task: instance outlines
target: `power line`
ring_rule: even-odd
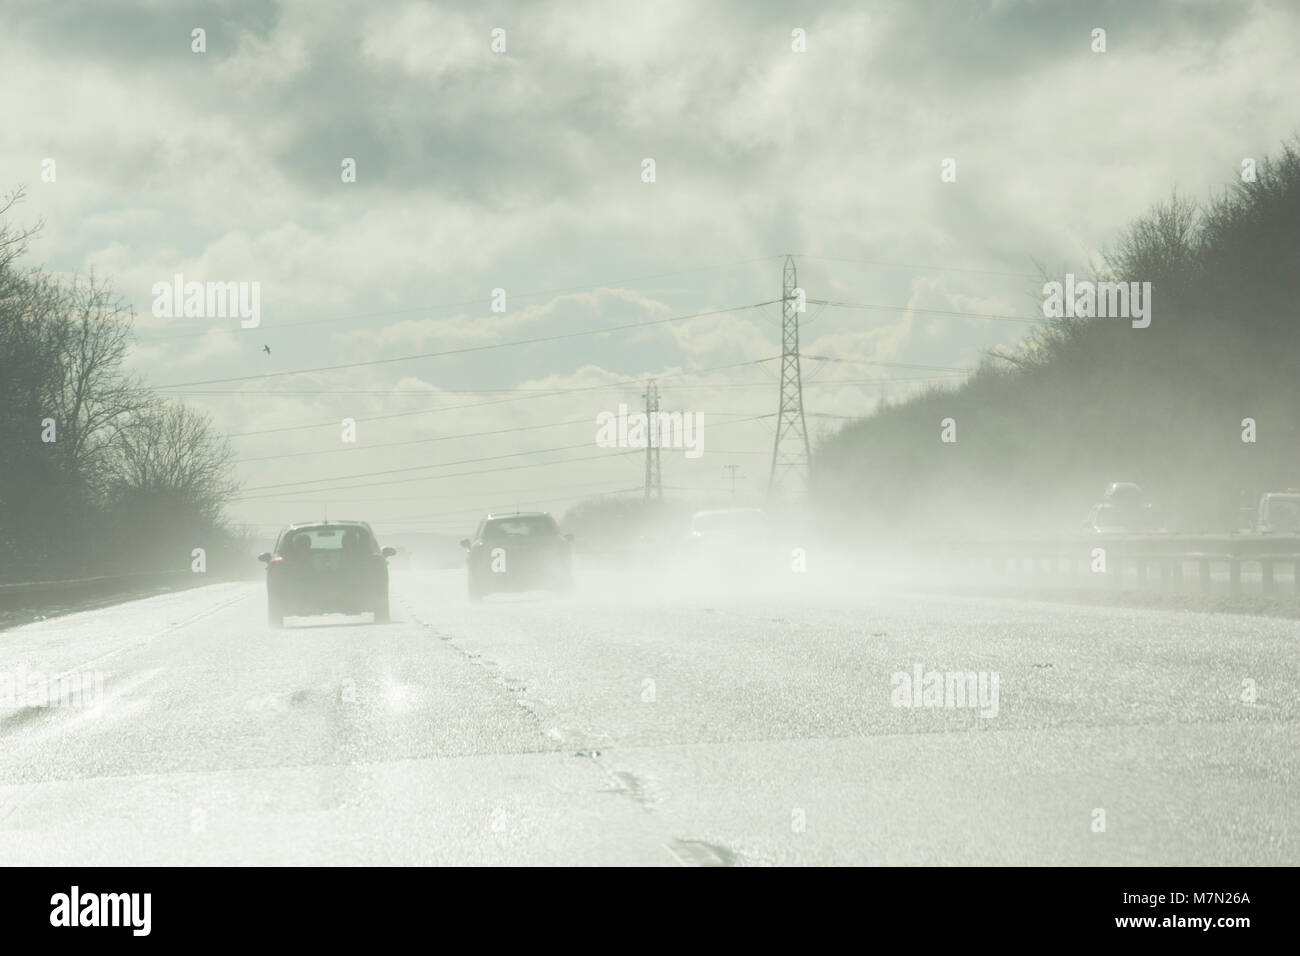
[[[425,522],[467,514],[477,514],[490,513],[493,509],[489,507],[478,507],[417,515],[400,516],[371,524],[382,526],[408,522]],[[524,501],[511,501],[511,504],[535,505],[554,502],[575,500],[642,491],[640,487],[614,489],[602,492],[588,492],[583,494],[537,498]]]
[[[470,490],[449,494],[435,494],[423,493],[418,495],[388,496],[365,498],[348,497],[348,501],[352,504],[390,503],[395,502],[443,500],[448,499],[464,500],[479,497],[500,497],[500,491],[474,491]],[[529,487],[532,492],[562,490],[572,490],[578,488],[591,488],[609,484],[609,479],[581,484],[566,483],[539,488]],[[289,499],[308,505],[322,504],[322,498],[304,498],[298,499]],[[311,494],[328,493],[330,489],[306,489],[302,494]],[[277,506],[283,505],[285,501],[276,501]]]
[[[317,455],[363,451],[417,444],[421,444],[467,438],[488,436],[521,431],[538,430],[577,424],[592,424],[592,418],[585,418],[527,426],[520,426],[495,430],[400,441],[289,453],[248,458],[233,459],[231,463],[247,463]]]
[[[441,467],[498,460],[529,455],[571,450],[590,447],[590,442],[510,453],[501,455],[487,456],[416,466],[334,476],[326,478],[309,479],[248,487],[248,491],[257,491],[304,485],[323,484],[328,482],[411,472]]]
[[[310,368],[171,384],[158,387],[162,389],[176,389],[191,386],[251,381],[390,364],[536,344],[642,328],[746,310],[778,300],[758,303],[605,327],[504,342],[417,354]]]
[[[805,380],[802,385],[805,389],[816,386],[831,385],[878,385],[943,380],[966,374],[969,370],[956,370],[938,375],[867,379],[823,379]],[[734,383],[715,385],[698,385],[674,386],[672,392],[697,391],[770,389],[772,384],[770,380],[762,382]]]
[[[434,475],[377,482],[368,482],[363,484],[315,489],[310,490],[335,492],[430,480],[438,480],[549,466],[568,464],[601,458],[608,460],[640,453],[641,449],[629,449],[625,451],[610,452],[550,462],[544,462],[490,469],[484,469],[440,475]],[[288,497],[303,493],[299,491],[240,496],[230,500],[239,501],[255,499]]]
[[[635,382],[629,378],[605,385],[584,385],[569,389],[437,389],[444,394],[514,393],[536,398],[550,398],[556,395],[622,389]],[[237,392],[184,392],[175,394],[238,398],[245,398],[253,402],[264,402],[266,398],[293,397],[297,395],[380,395],[390,394],[376,388],[368,392],[332,392],[326,388],[314,392],[281,392],[271,393]],[[813,385],[884,385],[890,382],[930,381],[937,377],[932,375],[889,378],[819,378],[803,381],[803,389]],[[772,379],[764,381],[742,382],[702,382],[696,385],[672,385],[671,392],[723,392],[727,390],[764,389],[771,385]],[[840,362],[863,365],[883,365],[890,368],[947,369],[946,375],[964,375],[968,372],[975,372],[974,368],[947,367],[943,365],[916,365],[899,362],[873,362],[869,359],[821,359],[827,362]],[[434,395],[427,389],[392,393],[414,395]],[[257,432],[241,432],[237,434],[227,434],[227,439]],[[338,420],[322,421],[321,425],[338,425]],[[819,359],[819,355],[804,355],[805,359]],[[450,406],[460,408],[474,408],[478,405]],[[318,425],[299,425],[300,428],[316,428]],[[761,362],[775,362],[775,356]],[[442,408],[430,408],[430,411],[442,411]],[[369,421],[374,419],[355,419],[359,421]],[[496,405],[493,401],[483,405]]]
[[[795,254],[798,258],[869,265],[878,267],[933,271],[938,271],[1006,277],[1040,279],[1041,275],[1035,274],[993,270],[970,269],[955,267],[893,263],[872,260],[803,254]]]
[[[807,303],[814,303],[834,307],[906,313],[918,313],[947,316],[983,319],[993,321],[1002,321],[1029,324],[1038,324],[1041,319],[996,314],[917,308],[906,306],[892,306],[814,299],[807,299]]]
[[[258,492],[287,487],[309,485],[406,473],[440,467],[497,460],[508,458],[590,447],[590,441],[579,444],[475,458],[367,472],[249,487],[245,490]],[[450,475],[431,475],[385,482],[369,482],[357,485],[338,486],[322,489],[302,489],[282,494],[298,494],[305,490],[317,490],[338,491],[413,481],[440,479],[450,477],[489,473],[495,470],[516,470],[520,467],[534,467],[603,458],[611,458],[630,453],[641,452],[640,447],[624,452],[609,452],[559,461],[497,469],[457,473]],[[767,418],[772,415],[760,415],[722,423],[715,428]],[[267,495],[241,495],[232,500],[282,496],[277,494]]]
[[[358,422],[368,422],[455,410],[510,403],[526,399],[521,397],[498,399],[481,402],[412,410],[382,415],[360,417],[353,419]],[[339,423],[337,419],[327,421],[293,426],[285,426],[240,433],[226,433],[228,438],[245,437],[322,427],[338,427]],[[578,386],[558,389],[548,395],[529,395],[527,399],[547,397],[586,391],[600,390],[621,385],[637,384],[639,379],[629,378],[619,382],[588,386]],[[775,360],[776,356],[762,359],[703,369],[664,377],[669,379],[744,366],[756,365]]]
[[[766,256],[713,266],[706,266],[645,276],[630,277],[551,290],[539,290],[510,294],[510,298],[516,300],[548,295],[556,296],[578,291],[593,291],[625,283],[630,283],[723,269],[775,259],[781,256]],[[351,320],[385,317],[429,311],[429,306],[366,313],[360,313],[306,321],[265,326],[263,331],[277,331],[290,328],[322,325]],[[197,337],[208,334],[215,328],[226,328],[233,333],[235,329],[228,327],[210,327],[200,331],[163,336],[151,337],[146,344],[177,339]],[[445,304],[441,308],[451,309],[483,304],[483,297]],[[274,305],[278,303],[273,301],[265,304]]]
[[[593,418],[589,416],[584,418],[555,422],[433,437],[400,441],[352,445],[341,448],[333,448],[245,458],[232,459],[232,463],[248,463],[327,454],[358,452],[417,444],[422,444],[468,438],[482,437],[524,431],[537,430],[582,424],[590,426],[594,424]],[[719,416],[739,416],[751,414],[747,412],[700,412],[700,414]]]
[[[535,397],[548,397],[582,391],[616,390],[636,382],[632,378],[604,385],[576,387],[564,390],[541,388],[512,388],[450,389],[446,388],[411,390],[342,390],[278,391],[271,393],[234,390],[178,392],[173,394],[189,396],[241,398],[253,401],[264,401],[269,397],[294,396],[413,395],[503,393],[514,393]],[[771,379],[761,382],[704,383],[672,386],[671,392],[710,390],[738,390],[770,387]],[[964,374],[974,370],[970,368],[916,365],[853,359],[826,358],[804,355],[807,359],[917,369],[949,369],[949,374]],[[928,381],[937,376],[923,376],[864,380],[813,380],[804,382],[804,387],[823,384],[883,384],[891,382]],[[315,425],[295,427],[319,427],[339,424],[335,419]],[[240,433],[226,437],[239,437],[253,433]],[[758,362],[776,361],[776,356]],[[478,407],[476,404],[451,407]],[[666,377],[684,377],[697,373]],[[738,363],[746,365],[759,363]]]
[[[885,361],[809,355],[805,353],[803,357],[807,359],[821,362],[868,365],[872,365],[930,371],[940,371],[956,373],[968,373],[976,370],[970,367],[956,367],[893,362]]]
[[[496,510],[489,506],[483,506],[419,515],[408,515],[370,522],[373,526],[378,528],[409,524],[415,522],[422,523],[469,514],[481,515]],[[536,505],[614,495],[640,491],[640,488],[619,488],[596,492],[585,492],[581,494],[535,498],[523,501],[510,500],[510,505]],[[264,524],[256,526],[260,531],[264,529],[278,530],[283,524]]]

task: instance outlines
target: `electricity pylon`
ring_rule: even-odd
[[[647,389],[643,394],[647,426],[647,435],[645,469],[645,496],[647,500],[653,497],[662,499],[662,485],[660,463],[660,451],[657,439],[657,415],[659,407],[659,395],[656,383],[652,380],[647,383]]]
[[[784,491],[799,493],[805,490],[810,454],[802,402],[802,388],[799,349],[799,334],[798,313],[803,310],[804,296],[797,289],[797,278],[793,257],[787,254],[783,270],[782,349],[778,417],[769,482],[769,495]]]

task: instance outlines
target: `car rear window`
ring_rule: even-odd
[[[314,551],[342,550],[346,542],[352,547],[368,551],[375,550],[371,537],[365,529],[351,527],[306,528],[288,534],[281,547],[281,554],[302,549],[309,549]]]
[[[495,519],[487,522],[484,532],[484,537],[497,539],[511,537],[540,537],[558,534],[558,527],[551,516],[523,516],[515,518],[507,518]]]

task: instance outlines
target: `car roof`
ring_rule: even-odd
[[[1142,488],[1138,483],[1127,481],[1109,482],[1104,493],[1108,496],[1113,495],[1118,492],[1131,493],[1142,493]]]
[[[285,527],[284,531],[294,531],[309,528],[342,527],[359,527],[371,530],[369,523],[363,521],[349,520],[320,520],[314,521],[292,523]]]
[[[521,512],[518,511],[514,512],[493,512],[486,515],[485,520],[493,520],[510,518],[531,517],[540,517],[538,516],[550,517],[550,513],[543,511],[529,511]]]

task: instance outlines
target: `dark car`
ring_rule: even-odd
[[[562,534],[552,515],[541,512],[505,514],[489,514],[479,525],[473,539],[463,539],[460,543],[467,553],[466,560],[469,598],[476,601],[490,593],[504,591],[549,590],[567,594],[572,588],[571,535]]]
[[[289,525],[280,533],[274,550],[258,556],[267,566],[268,621],[272,627],[283,627],[284,617],[331,613],[358,614],[372,611],[376,623],[388,623],[389,603],[387,558],[396,553],[392,548],[379,549],[370,525],[356,521],[322,521]]]
[[[1106,488],[1102,501],[1093,506],[1084,522],[1084,532],[1091,534],[1145,534],[1162,531],[1160,518],[1154,506],[1146,497],[1140,486],[1131,482],[1111,482]]]

